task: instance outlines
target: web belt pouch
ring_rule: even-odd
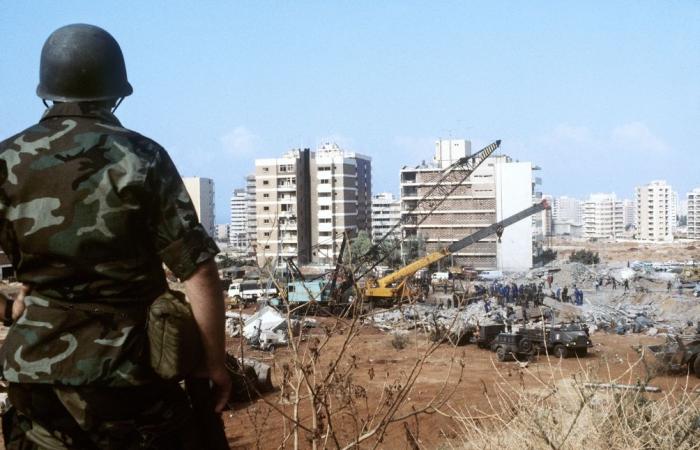
[[[160,377],[167,380],[180,380],[192,373],[198,366],[201,360],[203,352],[199,331],[193,315],[192,310],[183,293],[175,291],[167,291],[155,299],[149,309],[147,331],[149,343],[151,366]]]

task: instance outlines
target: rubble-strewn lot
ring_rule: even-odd
[[[633,262],[644,259],[645,245],[624,242],[611,262],[607,255],[615,252],[598,245],[606,263],[590,266],[558,260],[545,267],[522,273],[509,273],[499,282],[504,285],[541,285],[551,273],[554,283],[543,286],[544,304],[527,308],[528,324],[522,322],[522,308],[513,304],[513,328],[550,326],[570,322],[586,323],[594,345],[585,358],[556,359],[543,353],[529,361],[498,362],[494,353],[471,344],[455,346],[463,332],[485,324],[504,322],[508,316],[507,306],[491,295],[476,297],[473,282],[459,308],[452,292],[433,292],[426,302],[375,311],[363,319],[354,338],[345,340],[353,330],[350,319],[296,316],[290,323],[284,313],[268,306],[229,312],[227,321],[228,349],[267,390],[260,399],[233,403],[233,410],[225,414],[226,432],[232,448],[294,448],[293,442],[287,438],[291,427],[282,415],[309,420],[311,410],[307,400],[295,404],[286,385],[298,356],[319,353],[318,374],[322,374],[335,355],[345,352],[340,380],[330,398],[338,405],[350,398],[352,407],[336,420],[337,436],[346,439],[339,448],[350,442],[362,420],[387,401],[387,393],[395,392],[427,349],[435,343],[436,330],[440,329],[448,338],[427,359],[398,413],[407,414],[445,392],[447,386],[450,395],[438,411],[392,423],[380,440],[370,439],[361,448],[457,448],[465,448],[465,416],[478,417],[468,422],[472,432],[492,425],[497,414],[513,410],[513,404],[502,403],[504,393],[517,400],[518,395],[539,395],[556,385],[570,393],[572,380],[627,384],[648,382],[662,392],[644,394],[647,400],[673,401],[675,393],[688,394],[684,398],[697,403],[700,379],[691,374],[662,372],[650,353],[640,360],[639,347],[666,342],[667,337],[688,331],[687,320],[700,321],[700,298],[693,297],[689,289],[678,291],[678,275]],[[574,285],[584,292],[581,305],[556,300],[557,290],[566,287],[572,297]],[[661,252],[663,261],[700,259],[685,243],[682,251],[676,259]],[[308,434],[302,432],[298,447],[309,448]],[[509,439],[505,423],[497,439]],[[488,292],[491,282],[479,282]],[[291,341],[299,344],[295,352],[290,345]],[[464,298],[462,285],[456,297]],[[336,444],[328,441],[324,446],[336,448]],[[540,402],[536,414],[544,414]],[[573,433],[580,443],[581,431]],[[17,290],[16,284],[4,289]]]
[[[543,327],[542,316],[551,317],[554,324],[575,321],[586,323],[590,328],[594,346],[585,358],[555,359],[542,354],[532,361],[498,362],[492,352],[473,345],[453,346],[447,342],[430,357],[403,408],[406,413],[413,407],[419,407],[441,391],[445,383],[455,385],[459,377],[454,369],[458,365],[464,365],[464,372],[457,388],[441,412],[391,425],[378,448],[411,448],[416,441],[420,448],[435,448],[450,444],[460,447],[460,422],[453,417],[466,414],[489,418],[505,406],[494,399],[506,388],[516,392],[536,392],[544,382],[569,383],[574,375],[586,374],[586,380],[630,384],[648,380],[662,392],[645,394],[650,399],[666,399],[669,392],[692,392],[700,388],[700,380],[691,374],[662,372],[651,354],[647,353],[641,363],[637,347],[666,342],[666,336],[682,333],[688,320],[700,320],[700,299],[695,299],[687,289],[679,293],[676,286],[677,275],[626,266],[626,262],[592,266],[556,261],[548,266],[525,273],[509,274],[500,282],[518,284],[541,283],[549,272],[553,274],[552,288],[545,287],[544,306],[528,308],[529,327]],[[349,351],[354,362],[353,382],[365,390],[366,400],[358,414],[375,407],[387,385],[411,369],[415,361],[431,343],[432,332],[438,327],[450,328],[455,336],[461,329],[502,320],[506,310],[491,299],[487,309],[483,298],[458,308],[445,306],[451,294],[432,294],[428,302],[376,312],[365,320]],[[286,430],[282,416],[259,398],[251,403],[237,404],[234,411],[226,418],[227,432],[234,448],[278,448]],[[282,344],[270,352],[252,348],[233,336],[228,344],[233,351],[244,347],[248,357],[258,358],[271,365],[273,385],[280,386],[284,371],[294,358],[291,350]],[[334,318],[316,318],[316,323],[301,327],[294,325],[305,336],[299,349],[303,352],[308,342],[326,337],[324,331]],[[576,305],[555,300],[556,288],[575,286],[583,290],[583,305]],[[329,338],[325,353],[334,354],[341,350],[345,338],[342,332]],[[292,405],[284,403],[278,391],[265,395],[266,400],[291,413]],[[515,329],[521,326],[520,307],[516,307]],[[350,436],[356,423],[348,419],[344,423]],[[299,413],[308,414],[307,405],[302,402]],[[668,281],[672,281],[672,290],[668,292]],[[397,336],[401,337],[402,344],[397,346]]]

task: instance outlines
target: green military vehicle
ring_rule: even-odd
[[[666,343],[657,345],[650,345],[646,347],[656,358],[660,365],[670,371],[692,371],[696,376],[700,377],[700,358],[697,357],[700,352],[700,334],[689,334],[691,335],[668,336]]]
[[[538,354],[548,353],[558,358],[563,358],[575,355],[579,357],[585,357],[588,352],[588,348],[593,346],[586,327],[578,324],[565,324],[549,328],[541,329],[521,329],[512,333],[500,333],[491,344],[491,348],[496,354],[499,361],[505,361],[511,357],[520,358],[529,358]]]

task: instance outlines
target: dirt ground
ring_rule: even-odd
[[[601,258],[601,262],[612,262],[625,263],[629,261],[649,261],[662,262],[671,261],[684,262],[689,260],[700,261],[700,241],[675,242],[671,243],[643,243],[635,241],[610,242],[602,241],[595,242],[554,239],[551,243],[551,248],[558,252],[558,259],[567,259],[572,251],[584,249],[598,252]]]
[[[516,390],[538,388],[541,380],[568,378],[577,373],[588,372],[594,380],[607,381],[613,379],[620,383],[635,383],[644,371],[640,365],[630,368],[638,359],[638,354],[633,350],[632,345],[660,343],[662,338],[639,335],[620,336],[600,332],[592,336],[594,347],[586,358],[557,360],[541,357],[523,369],[515,362],[497,362],[494,353],[471,345],[460,347],[443,346],[434,353],[424,368],[407,402],[405,411],[413,407],[420,408],[442,388],[446,373],[452,361],[463,361],[465,366],[463,377],[443,411],[451,415],[456,411],[482,417],[495,411],[490,404],[497,396],[497,391],[507,385]],[[427,342],[425,335],[415,334],[406,348],[398,350],[391,346],[391,335],[366,326],[352,344],[352,353],[357,356],[354,381],[367,390],[368,407],[372,407],[381,394],[384,381],[389,380],[410,369]],[[238,404],[225,418],[226,430],[231,447],[235,449],[262,448],[280,448],[285,433],[284,422],[279,414],[271,410],[264,400],[259,399],[250,403]],[[433,414],[392,425],[378,448],[392,449],[411,448],[407,430],[415,437],[420,448],[441,448],[458,436],[455,422],[445,415]],[[687,383],[691,389],[700,386],[700,379],[690,376],[666,374],[653,379],[652,384],[661,387],[664,392]],[[287,349],[278,349],[274,355],[262,352],[249,352],[248,356],[264,360],[274,366],[273,383],[279,387],[280,367],[289,360],[290,354]],[[343,341],[343,336],[334,336],[327,352],[334,353]],[[266,400],[279,405],[279,392],[266,395]],[[457,379],[455,374],[447,384],[453,386]],[[236,340],[230,340],[231,347],[237,347]],[[291,442],[287,442],[286,448],[292,448]]]

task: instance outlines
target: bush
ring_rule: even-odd
[[[397,350],[401,350],[407,347],[409,342],[409,337],[407,333],[397,332],[393,334],[391,342],[392,347]]]
[[[535,256],[534,261],[535,265],[545,265],[548,263],[557,259],[557,252],[551,249],[544,249],[539,255]]]
[[[588,265],[597,264],[600,262],[600,258],[598,252],[594,252],[589,250],[582,249],[584,250],[573,251],[569,258],[569,262],[577,262]]]

